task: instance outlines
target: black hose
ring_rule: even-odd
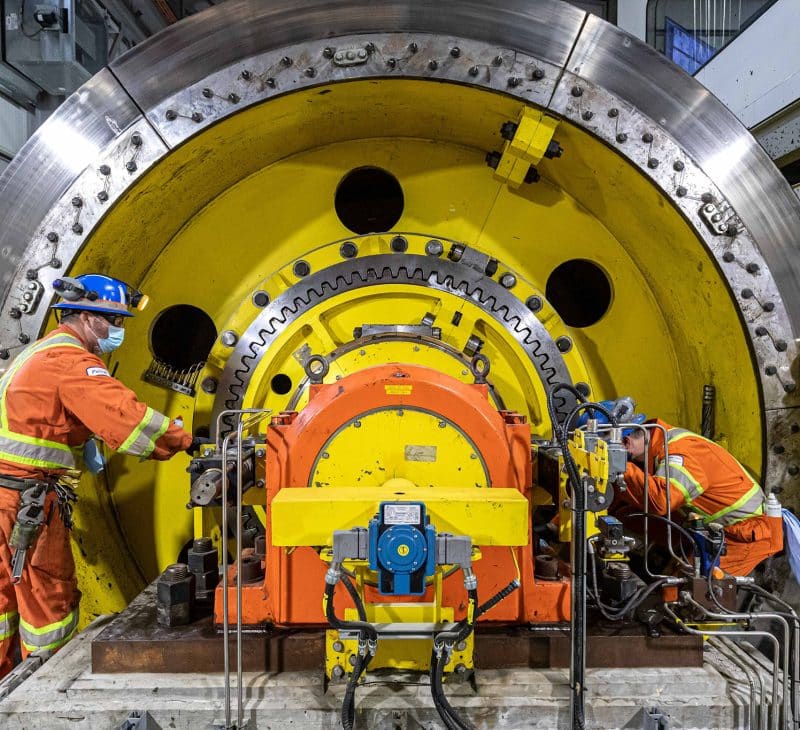
[[[373,625],[364,621],[345,621],[340,619],[335,615],[334,604],[334,594],[335,586],[330,584],[326,584],[325,593],[325,607],[326,617],[330,625],[335,629],[339,630],[365,632],[369,638],[377,641],[377,631]]]
[[[434,703],[442,719],[449,730],[473,730],[473,726],[456,711],[449,702],[444,694],[443,687],[443,682],[444,668],[447,661],[447,656],[444,652],[441,657],[436,657],[435,650],[432,658],[436,663],[432,665],[431,680],[433,690],[432,694],[434,699]]]
[[[377,642],[378,636],[377,631],[373,625],[363,620],[357,621],[343,621],[336,616],[334,606],[335,584],[326,583],[324,598],[325,614],[330,625],[337,630],[352,631],[358,631],[358,642],[360,648],[368,639]],[[364,655],[359,652],[354,667],[347,684],[341,710],[342,725],[345,730],[353,730],[355,719],[355,691],[359,681],[371,660],[372,655],[368,653]],[[345,576],[345,586],[354,601],[360,618],[366,618],[364,606],[355,588]]]
[[[625,516],[630,517],[644,517],[648,519],[655,519],[667,523],[673,528],[677,530],[690,541],[690,543],[694,548],[695,542],[693,535],[685,528],[673,520],[661,515],[642,512],[633,512]]]
[[[560,426],[554,400],[555,393],[561,390],[566,390],[573,394],[577,400],[581,403],[587,402],[586,397],[573,386],[568,383],[556,383],[547,392],[546,401],[549,414],[555,435],[556,429],[560,430]]]
[[[547,393],[547,403],[554,436],[559,444],[567,471],[572,503],[573,517],[571,627],[571,674],[570,681],[573,728],[584,728],[585,663],[586,623],[586,530],[585,515],[586,509],[585,496],[577,466],[569,450],[569,431],[573,420],[581,410],[598,411],[607,417],[612,426],[618,426],[618,419],[599,403],[589,402],[570,385],[561,383],[553,386]],[[554,403],[554,394],[562,388],[574,393],[580,402],[569,414],[563,424],[559,424]]]
[[[447,657],[454,646],[468,637],[474,628],[474,623],[477,617],[478,598],[476,589],[468,589],[469,605],[466,619],[460,622],[452,629],[440,632],[434,636],[433,652],[431,658],[430,674],[431,692],[436,709],[448,730],[473,730],[472,726],[455,710],[444,695],[443,686],[444,667],[447,662]]]
[[[430,670],[430,675],[431,693],[435,708],[447,730],[463,730],[462,719],[460,716],[453,717],[450,713],[455,711],[445,698],[443,690],[443,669],[446,662],[446,656],[437,657],[436,653],[434,650],[431,655]]]
[[[370,654],[363,655],[359,653],[347,684],[341,710],[341,719],[344,730],[353,730],[355,722],[355,691],[361,677],[366,670],[372,658]]]
[[[490,610],[501,601],[511,594],[515,590],[519,588],[520,584],[519,580],[515,578],[511,582],[478,608],[475,615],[475,622],[481,616]]]
[[[355,605],[360,621],[367,622],[367,617],[365,608],[360,596],[355,586],[347,575],[342,575],[340,579],[344,585]]]

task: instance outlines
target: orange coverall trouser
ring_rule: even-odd
[[[52,633],[59,635],[54,650],[65,644],[74,631],[74,620],[65,627],[59,625],[54,632],[49,629],[74,613],[76,619],[80,595],[77,586],[74,563],[70,543],[70,532],[65,526],[59,513],[55,493],[48,493],[45,503],[44,523],[33,546],[27,553],[20,583],[11,584],[11,566],[12,550],[8,545],[18,508],[19,492],[0,487],[0,617],[6,617],[2,624],[7,629],[0,633],[0,677],[4,676],[13,668],[14,646],[18,633],[16,627],[18,622],[22,622],[23,632],[21,651],[24,659],[33,648],[24,638],[24,631],[33,632],[37,639],[47,643]],[[47,644],[42,642],[41,647],[47,648]]]

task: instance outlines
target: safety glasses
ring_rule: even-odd
[[[121,315],[116,315],[100,313],[94,313],[95,315],[104,319],[112,325],[118,327],[125,327],[125,317]]]

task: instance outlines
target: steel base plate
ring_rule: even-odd
[[[223,638],[210,617],[202,618],[187,626],[168,628],[160,626],[156,619],[155,584],[152,584],[94,638],[90,647],[93,672],[112,673],[146,672],[158,673],[223,672]],[[599,668],[680,667],[701,667],[703,662],[702,638],[697,636],[666,634],[656,638],[648,637],[639,624],[590,625],[587,666]],[[479,670],[521,668],[561,668],[569,666],[569,634],[566,626],[557,625],[528,627],[482,627],[476,634],[476,665]],[[321,676],[324,663],[324,628],[277,630],[265,626],[245,629],[242,647],[244,671],[275,672],[319,670]],[[235,668],[235,636],[232,636],[231,661]]]

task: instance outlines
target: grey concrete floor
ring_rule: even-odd
[[[102,619],[77,637],[0,704],[0,726],[9,730],[91,729],[120,728],[133,711],[150,714],[147,728],[202,729],[218,727],[224,716],[223,677],[219,674],[92,674],[89,647],[93,636],[103,627]],[[747,727],[749,694],[744,692],[733,667],[723,665],[713,651],[703,668],[663,669],[600,669],[588,671],[587,729],[643,728],[643,711],[655,706],[670,718],[670,728],[734,729]],[[515,729],[532,728],[554,730],[569,727],[568,671],[517,669],[478,672],[477,693],[466,683],[445,686],[450,702],[478,729],[502,728]],[[324,694],[318,673],[301,672],[270,674],[248,673],[244,675],[244,716],[247,728],[315,730],[340,727],[338,713],[345,688],[337,685]],[[418,681],[379,681],[373,677],[357,690],[357,727],[393,730],[431,729],[443,727],[434,709],[425,677]],[[232,693],[234,720],[236,713],[236,689]]]

